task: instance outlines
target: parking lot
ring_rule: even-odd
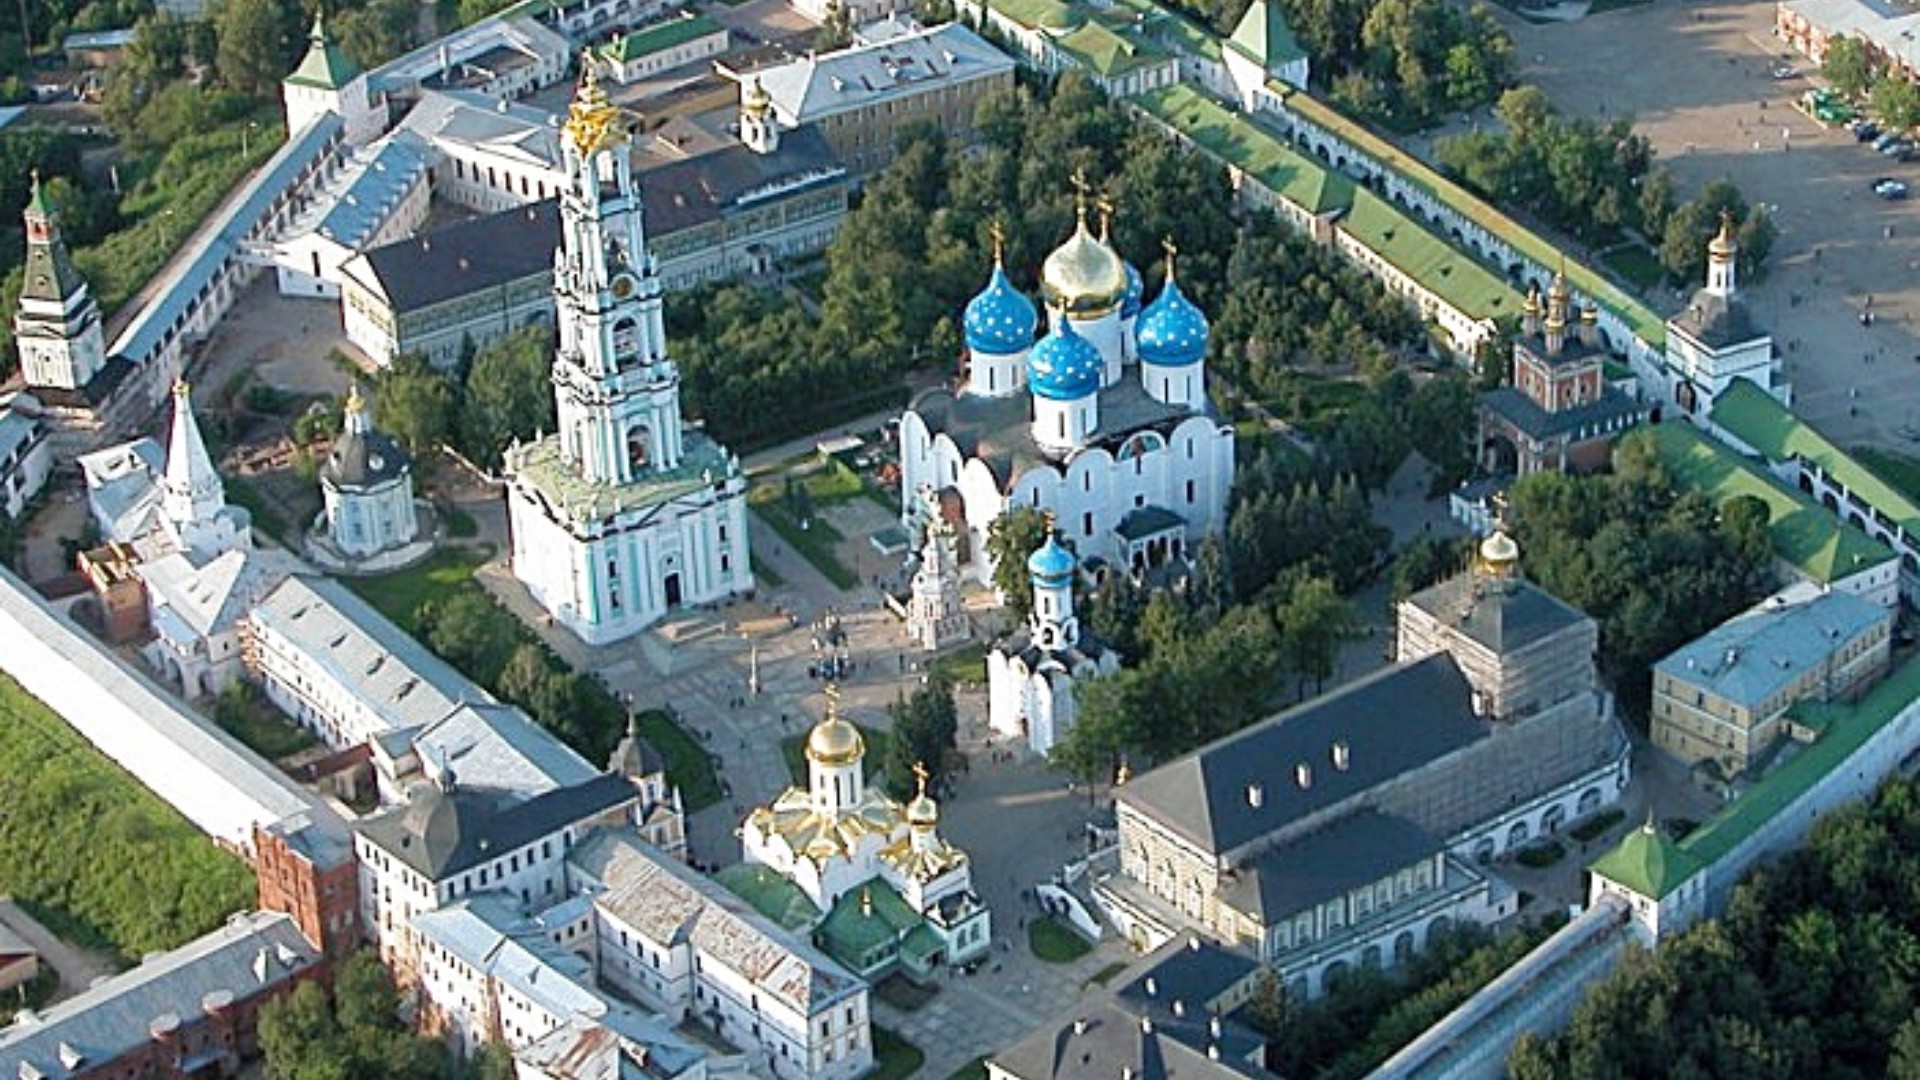
[[[1867,441],[1914,451],[1920,443],[1920,338],[1912,322],[1920,310],[1920,200],[1890,201],[1875,197],[1872,184],[1882,177],[1920,184],[1920,164],[1898,164],[1860,144],[1844,129],[1825,130],[1791,104],[1815,84],[1802,74],[1776,80],[1773,69],[1784,64],[1806,73],[1812,66],[1771,35],[1774,3],[1694,0],[1632,7],[1567,23],[1535,26],[1507,15],[1524,79],[1545,89],[1564,113],[1602,119],[1631,113],[1686,196],[1711,179],[1731,179],[1749,199],[1772,209],[1780,234],[1763,280],[1742,284],[1758,323],[1772,332],[1783,351],[1798,413],[1844,446]],[[1668,290],[1650,300],[1669,313],[1684,302],[1684,293]],[[1859,318],[1870,306],[1875,318],[1869,328]]]

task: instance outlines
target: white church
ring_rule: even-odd
[[[871,914],[877,889],[894,894],[930,928],[941,961],[960,964],[990,948],[991,916],[972,889],[970,857],[938,835],[938,806],[925,790],[926,773],[919,769],[920,791],[904,806],[866,782],[866,744],[858,728],[837,714],[837,689],[829,687],[827,716],[810,731],[805,746],[808,786],[790,788],[768,805],[753,809],[741,827],[744,862],[766,866],[794,884],[831,923],[843,899]]]
[[[1078,561],[1050,529],[1046,542],[1029,556],[1028,569],[1034,591],[1027,629],[997,644],[987,655],[990,727],[996,736],[1024,741],[1035,752],[1046,755],[1065,736],[1075,722],[1074,684],[1114,673],[1121,666],[1118,654],[1081,630],[1073,606],[1073,586]]]
[[[1731,216],[1724,214],[1719,231],[1709,244],[1706,284],[1694,293],[1687,307],[1668,319],[1666,355],[1670,383],[1665,394],[1688,416],[1702,423],[1711,411],[1715,400],[1736,378],[1746,378],[1787,406],[1792,404],[1791,385],[1782,381],[1772,336],[1756,324],[1737,287],[1738,246]]]
[[[718,602],[753,590],[745,515],[746,480],[736,456],[697,430],[687,430],[680,412],[680,375],[666,348],[662,289],[655,260],[647,249],[640,199],[630,168],[630,136],[589,67],[561,134],[566,183],[560,198],[562,237],[555,261],[554,286],[560,341],[552,369],[559,431],[509,449],[506,457],[512,569],[552,617],[588,644],[605,644],[635,634],[675,609]]]
[[[1049,313],[1049,331],[1036,342],[1036,305],[1012,285],[997,254],[988,286],[967,305],[963,322],[967,376],[957,391],[939,387],[916,396],[901,419],[902,521],[912,533],[927,493],[937,496],[939,511],[960,530],[960,556],[982,583],[992,580],[985,544],[990,523],[1017,505],[1050,510],[1082,558],[1102,557],[1114,566],[1139,571],[1185,556],[1200,539],[1224,529],[1235,462],[1232,427],[1213,412],[1205,384],[1208,320],[1178,287],[1169,243],[1165,287],[1144,309],[1142,277],[1109,245],[1104,224],[1098,237],[1089,229],[1084,194],[1073,234],[1044,260],[1039,286]]]

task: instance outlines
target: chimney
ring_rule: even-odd
[[[1144,986],[1146,993],[1149,998],[1157,997],[1157,980],[1152,976],[1148,976],[1145,981]]]
[[[1250,808],[1257,810],[1262,808],[1264,801],[1264,792],[1262,786],[1258,783],[1251,783],[1247,785],[1245,794],[1247,803]]]
[[[1073,1033],[1076,1035],[1082,1035],[1086,1034],[1088,1027],[1088,1021],[1083,1017],[1075,1019],[1072,1026]]]
[[[1598,310],[1596,306],[1590,303],[1581,309],[1579,337],[1583,345],[1590,349],[1599,348],[1598,323]]]
[[[1195,935],[1188,938],[1188,947],[1190,951],[1199,952],[1201,948],[1201,940]]]
[[[1141,1019],[1141,1030],[1143,1034],[1150,1035],[1153,1033],[1153,1023],[1151,1017],[1143,1016]]]
[[[1334,742],[1331,749],[1332,762],[1337,771],[1346,772],[1350,765],[1350,745],[1343,740]]]
[[[1310,789],[1313,781],[1312,769],[1309,764],[1303,762],[1296,765],[1295,772],[1295,777],[1298,787],[1304,790]]]
[[[1208,1027],[1210,1036],[1215,1039],[1221,1038],[1223,1025],[1220,1017],[1216,1014],[1210,1018]]]
[[[1172,1005],[1172,1014],[1177,1019],[1184,1019],[1185,1015],[1185,1008],[1183,1000],[1175,999]]]

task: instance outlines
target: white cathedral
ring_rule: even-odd
[[[1204,364],[1209,332],[1206,317],[1177,287],[1172,244],[1167,246],[1165,287],[1144,309],[1142,279],[1089,224],[1083,195],[1074,233],[1043,262],[1040,285],[1051,329],[1036,343],[1037,309],[1009,282],[997,248],[989,285],[967,305],[963,322],[968,375],[957,391],[938,387],[913,399],[900,423],[903,521],[913,532],[927,493],[937,495],[940,512],[960,529],[961,555],[981,582],[992,580],[985,544],[990,523],[1017,505],[1050,510],[1083,558],[1103,557],[1113,565],[1139,571],[1185,555],[1201,538],[1224,529],[1234,468],[1234,431],[1214,413],[1207,395]]]
[[[630,137],[589,67],[564,125],[562,147],[566,184],[560,198],[562,240],[555,259],[554,290],[561,341],[552,368],[559,431],[510,449],[506,455],[513,572],[556,620],[589,644],[604,644],[635,634],[676,608],[717,602],[753,589],[746,525],[746,480],[736,457],[699,431],[686,429],[679,409],[680,374],[667,352],[658,266],[646,247],[640,198],[630,167]]]

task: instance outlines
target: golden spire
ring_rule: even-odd
[[[989,224],[989,234],[993,255],[993,259],[996,267],[1003,267],[1003,260],[1005,237],[1004,229],[1000,220],[996,218]]]
[[[581,80],[564,126],[565,136],[580,156],[586,157],[617,142],[621,134],[618,121],[618,111],[599,84],[595,65],[589,60],[583,62]]]
[[[1720,217],[1720,227],[1716,235],[1709,244],[1709,255],[1718,260],[1731,259],[1737,252],[1738,246],[1735,234],[1733,215],[1729,209],[1722,209]]]
[[[1179,250],[1171,236],[1163,237],[1162,244],[1166,265],[1166,280],[1170,283],[1175,279],[1175,260]]]

